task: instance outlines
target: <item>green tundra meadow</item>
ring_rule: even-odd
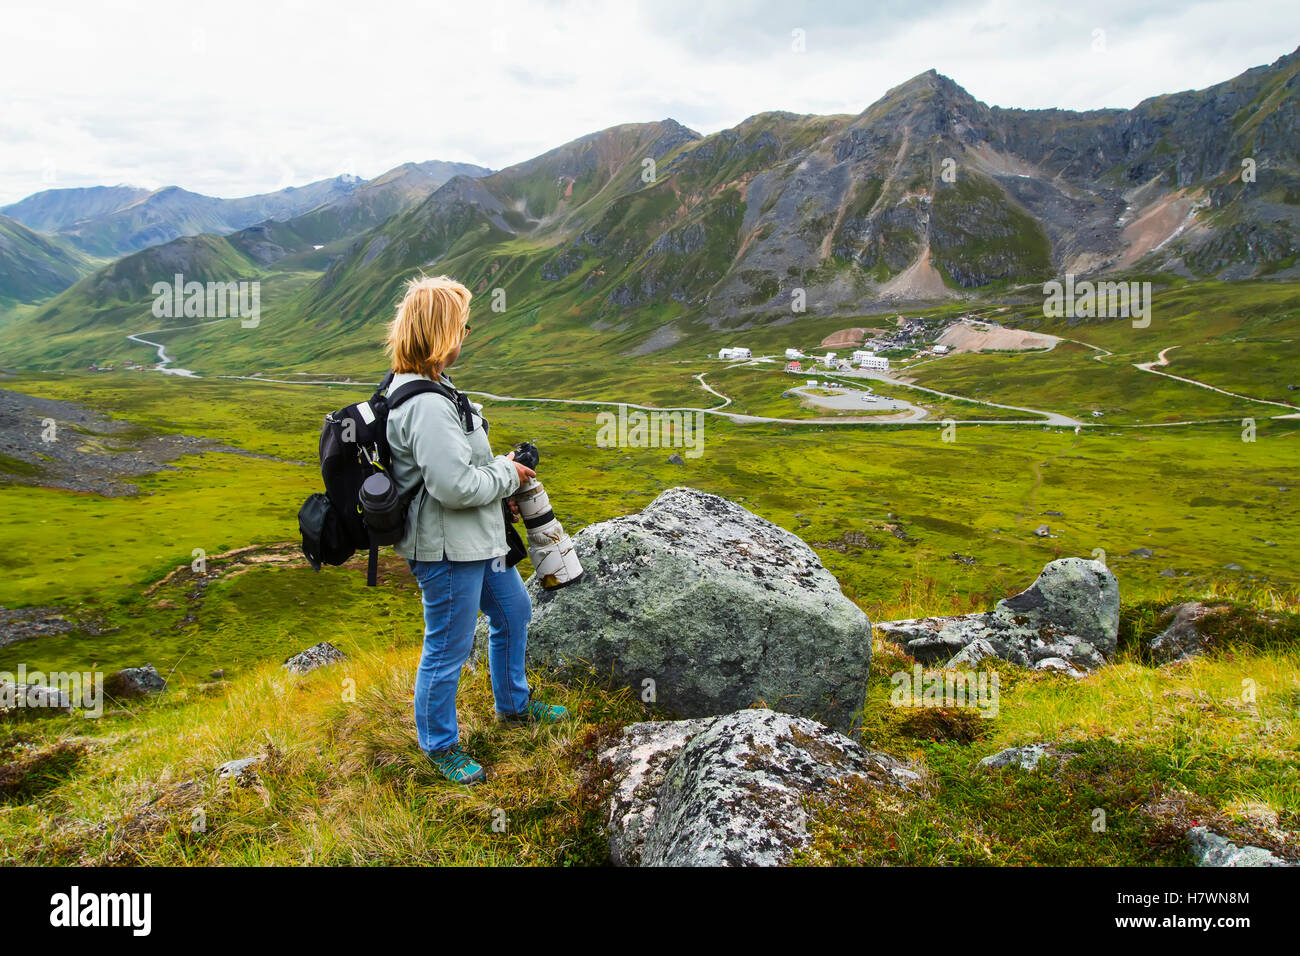
[[[883,425],[842,420],[784,394],[793,379],[771,364],[730,365],[709,357],[702,338],[635,361],[603,353],[526,361],[510,339],[472,340],[456,376],[461,387],[513,398],[484,401],[496,448],[531,439],[543,450],[540,472],[568,529],[639,510],[664,489],[685,484],[727,497],[801,536],[873,621],[981,610],[1027,586],[1045,563],[1060,556],[1102,557],[1119,578],[1123,605],[1119,661],[1082,680],[998,664],[1002,682],[998,716],[889,707],[889,675],[913,662],[877,637],[861,741],[925,767],[925,801],[895,807],[864,787],[819,814],[806,863],[986,864],[1185,863],[1182,833],[1196,820],[1258,842],[1295,826],[1300,809],[1300,575],[1297,571],[1300,419],[1253,398],[1287,402],[1297,352],[1279,350],[1298,326],[1295,287],[1262,284],[1165,290],[1151,330],[1103,323],[1041,329],[1072,340],[1049,351],[952,355],[906,372],[913,382],[974,400],[938,399],[902,385],[874,384],[931,409],[924,423]],[[7,863],[603,863],[597,754],[603,743],[626,722],[664,715],[594,676],[578,686],[532,675],[579,718],[567,725],[507,735],[493,724],[486,673],[467,673],[460,696],[468,746],[495,769],[489,783],[467,794],[436,780],[416,749],[408,700],[422,630],[417,588],[399,558],[384,558],[380,588],[365,589],[361,559],[313,573],[296,547],[296,507],[319,486],[314,447],[322,414],[367,396],[368,386],[287,384],[208,374],[194,378],[122,369],[8,374],[3,389],[91,407],[130,426],[111,435],[69,428],[59,440],[112,451],[153,435],[184,434],[213,442],[132,480],[138,493],[115,497],[43,486],[46,465],[1,457],[0,606],[52,608],[75,626],[0,648],[0,670],[103,670],[153,663],[169,680],[167,693],[146,701],[112,701],[103,717],[10,715],[0,725],[0,860]],[[615,409],[546,398],[711,408],[723,401],[700,386],[699,374],[740,414],[818,420],[780,425],[704,415],[702,453],[671,464],[674,447],[599,447],[599,413]],[[1212,654],[1156,668],[1143,652],[1169,605],[1197,598],[1229,606]],[[1078,754],[1051,773],[978,772],[977,760],[1004,747],[1039,741],[1065,742]],[[885,320],[814,319],[748,335],[757,356],[790,340],[812,345],[834,328]],[[981,423],[982,399],[1079,416],[1083,427]],[[286,656],[325,640],[349,654],[347,664],[297,679],[277,667]],[[254,753],[270,761],[255,789],[212,784],[212,767]],[[1170,373],[1206,377],[1238,398],[1133,368],[1172,344]],[[373,382],[382,361],[375,344],[370,364],[327,376]],[[489,824],[499,808],[514,822],[503,835]],[[1092,830],[1095,807],[1110,808],[1105,832]],[[1272,357],[1258,375],[1247,366],[1264,352]]]

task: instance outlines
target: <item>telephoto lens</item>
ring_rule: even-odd
[[[543,588],[553,590],[574,582],[581,578],[583,571],[572,542],[553,512],[546,491],[541,482],[535,478],[527,480],[512,497],[525,526],[531,556],[535,571]],[[514,449],[515,461],[529,468],[536,468],[541,455],[533,443],[523,442]]]

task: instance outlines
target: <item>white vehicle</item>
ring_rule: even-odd
[[[869,403],[876,403],[878,400],[876,396],[868,393],[863,395],[863,401]]]

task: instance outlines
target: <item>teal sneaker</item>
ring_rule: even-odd
[[[549,705],[537,700],[530,700],[524,710],[516,714],[506,714],[496,713],[497,722],[512,723],[555,723],[565,719],[570,715],[566,707],[558,705]]]
[[[440,772],[451,782],[467,785],[473,785],[482,781],[486,776],[484,768],[463,751],[460,746],[456,746],[436,752],[428,752],[427,757]]]

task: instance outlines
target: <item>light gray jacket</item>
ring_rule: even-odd
[[[393,479],[403,494],[419,488],[407,511],[407,532],[394,548],[400,556],[423,561],[472,561],[489,559],[508,553],[501,500],[518,490],[518,474],[511,460],[494,456],[480,415],[473,415],[474,430],[466,434],[454,404],[441,394],[427,393],[413,396],[388,414],[387,435],[391,450]],[[406,373],[395,375],[388,392],[422,376]],[[440,382],[450,387],[450,381],[444,374]]]

